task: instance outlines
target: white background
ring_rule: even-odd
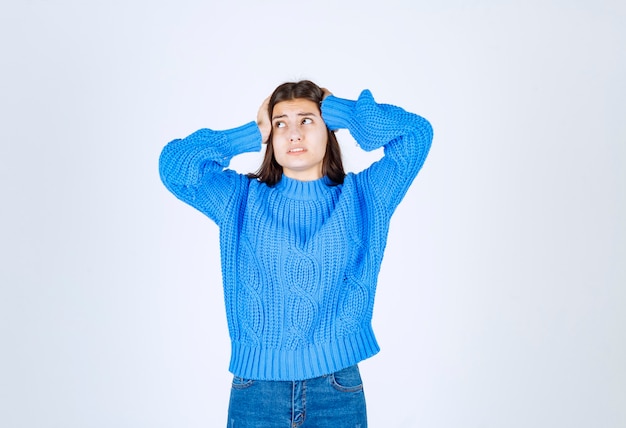
[[[226,129],[254,120],[259,103],[282,81],[309,78],[344,98],[354,99],[367,87],[379,102],[395,104],[427,117],[436,129],[431,155],[394,217],[379,283],[374,322],[382,352],[362,365],[371,427],[623,428],[626,424],[626,245],[624,200],[626,127],[626,7],[621,0],[379,1],[115,1],[6,0],[0,8],[0,426],[8,428],[224,427],[231,378],[227,371],[229,347],[222,297],[217,227],[199,213],[175,199],[159,182],[157,159],[163,144],[203,127]],[[349,169],[359,170],[371,162],[344,133],[339,133]],[[260,162],[256,154],[236,159],[233,167],[246,173]]]

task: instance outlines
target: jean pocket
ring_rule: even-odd
[[[247,379],[236,376],[234,376],[233,379],[232,384],[232,388],[235,389],[240,390],[245,389],[249,387],[253,384],[253,380],[251,379]]]
[[[341,370],[330,375],[329,378],[332,386],[337,390],[343,392],[359,392],[363,390],[363,386],[361,377],[357,366],[355,365]]]

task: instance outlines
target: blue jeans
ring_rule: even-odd
[[[332,374],[301,381],[265,381],[251,380],[234,377],[232,387],[228,415],[228,428],[367,428],[366,408],[363,387],[358,367],[355,365]]]

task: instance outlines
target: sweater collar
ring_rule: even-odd
[[[301,181],[282,175],[282,179],[276,184],[275,188],[285,196],[293,199],[304,200],[316,200],[323,199],[327,197],[332,187],[332,182],[329,178],[325,176],[319,179],[310,181]]]

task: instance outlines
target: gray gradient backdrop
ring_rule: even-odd
[[[0,426],[8,428],[224,427],[231,378],[227,371],[229,348],[220,279],[217,227],[168,193],[158,180],[157,159],[163,144],[203,127],[230,128],[255,119],[257,107],[276,85],[286,80],[311,78],[344,98],[356,98],[363,88],[370,88],[378,101],[396,104],[430,119],[437,135],[428,161],[394,217],[380,279],[374,321],[382,352],[362,365],[372,427],[506,428],[622,428],[626,426],[625,156],[626,134],[626,8],[623,1],[485,1],[278,1],[4,1],[0,7],[0,193]],[[364,155],[344,131],[340,136],[350,170],[360,170],[380,154]],[[259,155],[246,155],[232,164],[244,173],[256,167]]]

